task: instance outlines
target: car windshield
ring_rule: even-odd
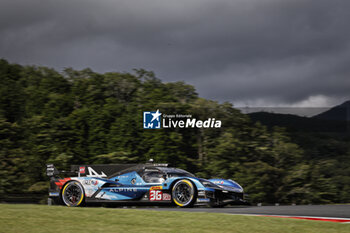
[[[164,181],[163,175],[164,175],[161,171],[152,169],[147,169],[143,172],[142,177],[142,179],[147,183],[163,183]]]
[[[170,178],[173,177],[195,177],[194,175],[184,170],[176,168],[165,168],[161,167],[163,168],[158,168],[162,171],[168,175],[166,176]]]

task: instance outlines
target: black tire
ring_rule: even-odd
[[[73,207],[82,206],[84,203],[84,199],[85,195],[84,190],[82,186],[79,182],[75,181],[73,181],[66,184],[63,189],[61,195],[62,202],[67,206]]]
[[[194,185],[191,181],[184,179],[177,181],[172,188],[172,199],[175,204],[181,207],[189,207],[193,206],[197,196],[197,191]]]

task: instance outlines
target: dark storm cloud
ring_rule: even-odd
[[[158,77],[166,81],[174,81],[183,80],[196,86],[201,96],[222,101],[231,101],[235,103],[264,104],[332,104],[349,97],[350,81],[350,67],[347,63],[350,59],[350,33],[348,29],[350,2],[345,0],[228,0],[222,1],[200,0],[159,1],[149,0],[101,0],[97,1],[87,0],[54,1],[49,0],[6,0],[1,2],[0,15],[0,56],[8,59],[13,62],[52,66],[60,69],[71,66],[78,69],[88,67],[101,72],[108,71],[129,71],[133,68],[144,68],[155,71]]]

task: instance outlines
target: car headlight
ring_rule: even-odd
[[[218,187],[216,185],[209,181],[200,181],[203,186],[208,187]]]

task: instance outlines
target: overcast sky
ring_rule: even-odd
[[[41,65],[53,67],[61,71],[65,67],[72,67],[78,69],[89,67],[98,72],[116,71],[123,72],[132,72],[132,68],[142,68],[154,71],[159,78],[166,82],[184,81],[195,86],[200,96],[220,101],[229,101],[237,106],[288,106],[319,107],[336,105],[350,98],[350,0],[179,0],[175,1],[159,0],[0,0],[0,56],[14,63]]]

